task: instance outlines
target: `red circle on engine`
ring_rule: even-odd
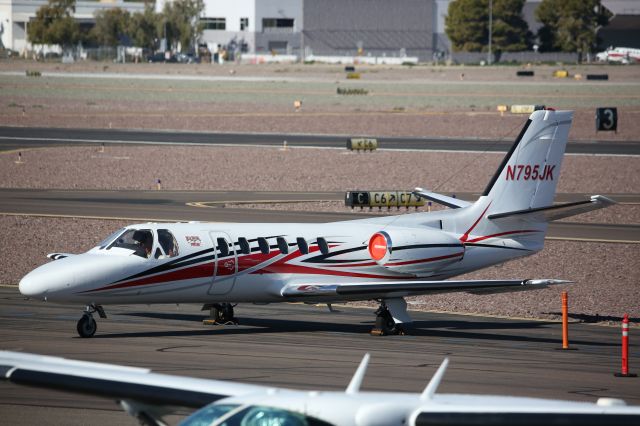
[[[372,236],[369,242],[368,248],[371,256],[374,260],[379,261],[383,259],[387,253],[387,240],[385,236],[381,233],[377,233]]]

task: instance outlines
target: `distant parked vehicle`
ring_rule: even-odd
[[[596,53],[596,60],[600,62],[618,62],[624,64],[636,63],[640,63],[640,49],[627,48],[623,47],[617,47],[615,48],[611,47],[603,52]]]
[[[154,54],[147,56],[147,61],[151,63],[155,62],[174,63],[178,62],[176,56],[172,55],[166,55],[165,52],[159,52]]]
[[[193,53],[180,53],[176,55],[177,62],[182,63],[200,63],[200,58],[198,57]]]

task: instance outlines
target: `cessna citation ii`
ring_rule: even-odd
[[[438,292],[514,290],[567,282],[553,279],[448,280],[453,277],[516,258],[533,254],[541,250],[549,221],[608,206],[615,202],[602,196],[593,196],[588,200],[554,205],[553,202],[573,113],[548,109],[533,112],[479,199],[473,203],[418,189],[415,194],[448,206],[449,210],[319,224],[163,223],[135,224],[119,230],[85,253],[76,255],[59,253],[48,255],[54,260],[27,274],[19,283],[20,292],[26,296],[54,302],[86,304],[85,312],[76,326],[80,337],[92,337],[96,331],[95,312],[105,318],[103,304],[202,303],[219,324],[234,320],[233,304],[288,302],[327,303],[361,300],[376,300],[380,302],[374,330],[378,335],[403,333],[403,324],[411,322],[404,297]]]
[[[600,425],[634,426],[640,424],[640,406],[628,406],[620,399],[601,398],[595,403],[490,395],[444,394],[436,392],[448,365],[445,359],[422,393],[394,392],[372,392],[360,390],[369,360],[369,354],[365,355],[345,391],[308,391],[154,373],[147,369],[81,361],[25,353],[0,351],[0,378],[16,384],[61,390],[117,400],[125,411],[147,425],[164,425],[162,417],[183,407],[198,410],[181,422],[181,426],[252,425],[322,426],[339,425],[377,426],[480,425],[508,426],[515,425],[558,425],[571,426]]]

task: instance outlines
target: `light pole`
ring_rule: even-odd
[[[489,24],[488,45],[488,51],[487,62],[490,66],[492,63],[492,17],[493,13],[492,0],[489,0]]]

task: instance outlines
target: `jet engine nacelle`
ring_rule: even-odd
[[[389,229],[375,233],[369,240],[368,250],[371,257],[377,264],[395,272],[423,276],[427,276],[450,264],[461,260],[464,256],[465,248],[461,241],[443,232],[421,229],[401,228],[399,229]]]

